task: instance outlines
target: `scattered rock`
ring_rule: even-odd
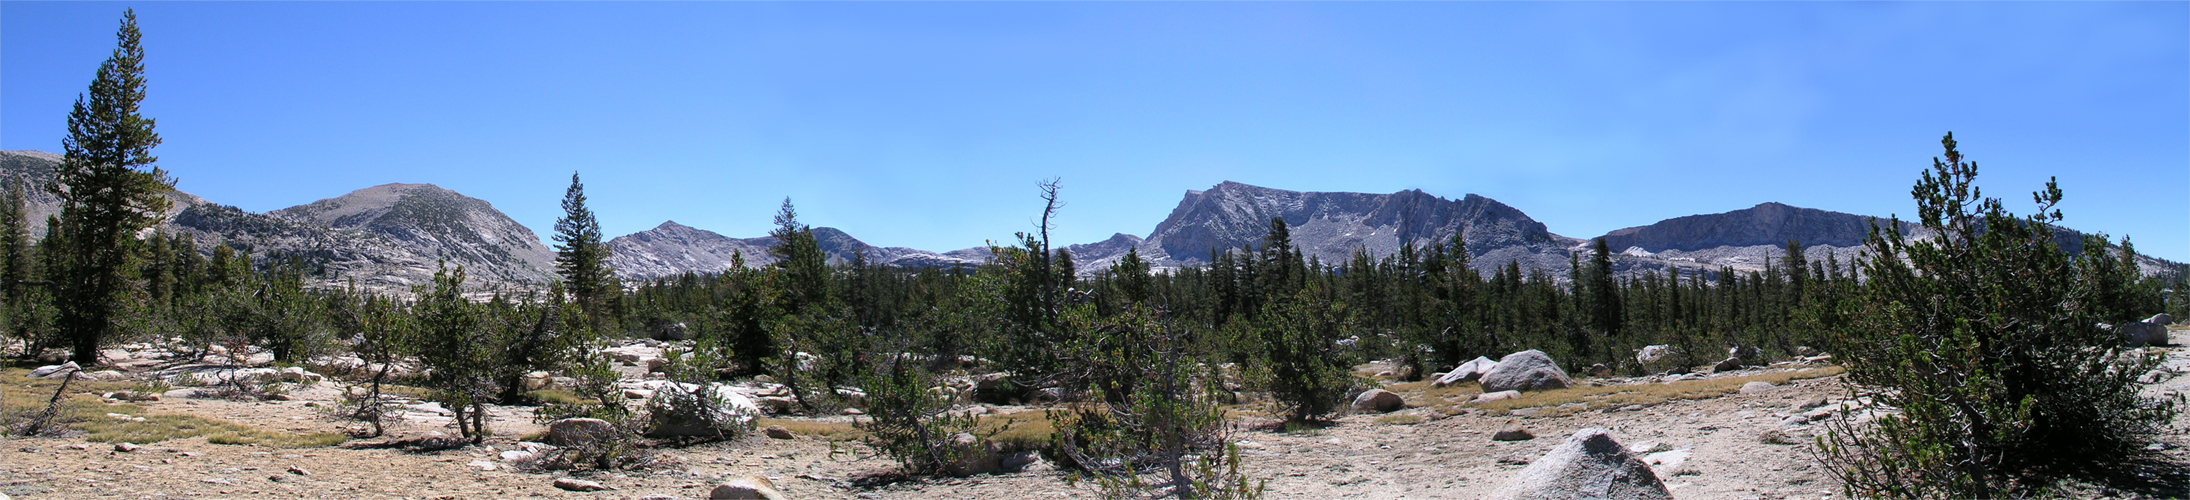
[[[953,476],[962,477],[978,474],[996,473],[1001,469],[1001,451],[996,444],[979,438],[969,433],[958,433],[952,437],[950,456],[956,457],[956,461],[945,466],[943,472]]]
[[[777,425],[772,425],[764,428],[764,433],[769,437],[775,439],[792,439],[795,437],[793,433],[783,426]]]
[[[1636,359],[1640,365],[1654,365],[1666,359],[1674,350],[1668,345],[1649,345],[1641,349],[1637,352]]]
[[[1691,451],[1686,449],[1650,453],[1642,456],[1641,460],[1645,463],[1652,466],[1654,470],[1674,471],[1679,469],[1691,455]]]
[[[1443,387],[1455,384],[1477,380],[1486,373],[1497,366],[1498,362],[1480,356],[1475,359],[1461,364],[1453,370],[1438,377],[1432,386]]]
[[[122,442],[114,445],[113,447],[114,451],[124,453],[129,453],[139,450],[140,446],[133,443],[126,442]]]
[[[1775,428],[1763,431],[1759,437],[1759,442],[1766,444],[1785,445],[1791,445],[1802,444],[1802,441],[1785,431],[1780,429]]]
[[[1713,373],[1720,373],[1738,370],[1743,366],[1743,360],[1738,357],[1730,357],[1717,363],[1713,367]]]
[[[2143,321],[2143,322],[2152,324],[2165,325],[2173,324],[2175,320],[2170,314],[2164,313],[2159,313]]]
[[[508,462],[524,462],[532,460],[536,457],[532,452],[523,450],[501,451],[498,455],[501,460]]]
[[[712,489],[707,497],[711,500],[784,500],[788,498],[766,478],[758,475],[747,475],[728,480]]]
[[[72,373],[80,369],[76,363],[72,362],[62,363],[64,364],[42,366],[31,371],[27,376],[29,378],[50,378],[57,373]]]
[[[285,367],[279,373],[279,378],[282,382],[297,383],[315,383],[321,381],[324,377],[318,374],[310,372],[300,367]]]
[[[1357,413],[1367,413],[1371,412],[1386,413],[1399,410],[1405,408],[1405,400],[1397,394],[1383,389],[1372,389],[1357,396],[1352,404],[1352,409]]]
[[[1611,377],[1614,373],[1612,369],[1603,364],[1600,363],[1589,366],[1588,373],[1593,377],[1602,378]]]
[[[466,466],[476,468],[482,471],[492,471],[497,470],[498,466],[492,462],[485,460],[472,460]]]
[[[1759,381],[1753,381],[1743,384],[1739,390],[1740,394],[1749,395],[1766,394],[1774,391],[1778,388],[1769,382]]]
[[[1477,403],[1485,403],[1518,398],[1520,395],[1519,391],[1507,390],[1508,391],[1491,392],[1478,395],[1472,402]]]
[[[2119,336],[2128,347],[2140,347],[2150,345],[2164,345],[2169,343],[2168,332],[2164,324],[2147,322],[2131,322],[2113,327],[2113,331]]]
[[[1524,428],[1516,425],[1509,425],[1495,432],[1491,439],[1495,441],[1521,441],[1533,439],[1535,436]]]
[[[1571,381],[1563,370],[1546,354],[1537,350],[1528,350],[1507,355],[1480,379],[1485,392],[1492,392],[1512,390],[1536,391],[1566,388],[1571,385]]]
[[[1794,408],[1801,409],[1807,409],[1819,407],[1826,405],[1828,401],[1822,397],[1811,397],[1813,398],[1806,399],[1798,403]]]
[[[557,478],[552,483],[554,487],[568,491],[583,492],[603,491],[612,489],[600,483],[591,481],[569,478]]]
[[[850,416],[854,416],[865,415],[864,411],[858,408],[847,408],[842,410],[841,414]]]
[[[287,472],[294,475],[303,476],[312,476],[311,472],[302,468],[294,466],[287,467]]]
[[[615,431],[611,424],[603,420],[588,418],[573,418],[550,422],[545,440],[549,444],[559,446],[569,446],[595,442],[613,436]]]
[[[649,430],[645,433],[651,437],[732,437],[745,435],[753,430],[755,421],[762,412],[761,408],[751,400],[733,390],[729,384],[712,384],[705,386],[679,383],[663,386],[647,404],[651,414]]]
[[[1613,439],[1607,431],[1591,428],[1580,431],[1539,459],[1489,497],[1504,500],[1576,500],[1580,499],[1671,500],[1672,496],[1648,465],[1635,457]]]

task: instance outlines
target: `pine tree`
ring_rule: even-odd
[[[122,300],[136,285],[129,261],[137,232],[158,223],[170,203],[163,195],[173,189],[173,182],[158,166],[150,151],[161,142],[154,130],[155,121],[138,113],[145,95],[144,56],[133,11],[126,11],[117,34],[118,46],[100,67],[87,95],[80,95],[68,118],[69,135],[64,141],[64,159],[47,189],[62,199],[60,224],[50,230],[64,235],[66,244],[55,279],[60,332],[72,345],[74,358],[88,364],[95,361],[102,342],[113,336]]]
[[[601,335],[612,323],[608,303],[620,294],[620,286],[607,260],[610,254],[593,212],[587,207],[584,189],[578,174],[574,173],[561,205],[565,213],[555,224],[557,247],[557,270],[580,316],[580,322],[591,330],[593,335]]]

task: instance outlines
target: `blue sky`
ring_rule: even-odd
[[[0,2],[0,149],[59,150],[68,107],[109,52],[121,10],[136,7],[148,55],[149,113],[166,142],[156,151],[185,191],[251,211],[270,211],[389,182],[434,183],[487,201],[545,236],[572,171],[581,172],[606,233],[624,235],[670,220],[740,238],[763,234],[780,199],[791,196],[808,224],[841,228],[872,244],[946,250],[1007,241],[1037,216],[1036,181],[1061,177],[1067,205],[1057,223],[1061,242],[1094,242],[1117,232],[1144,235],[1189,191],[1229,180],[1290,190],[1380,192],[1417,189],[1454,199],[1475,192],[1519,208],[1560,234],[1581,238],[1683,215],[1734,210],[1769,201],[1860,214],[1914,216],[1908,190],[1950,129],[1981,168],[1980,185],[2021,213],[2048,175],[2061,178],[2069,227],[2132,237],[2145,254],[2190,261],[2190,3],[2158,3],[410,3],[68,3]]]

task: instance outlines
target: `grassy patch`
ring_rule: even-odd
[[[560,389],[546,389],[527,392],[526,396],[535,401],[545,404],[598,405],[600,401],[582,397],[569,391]]]
[[[1002,415],[986,415],[978,418],[981,433],[989,433],[991,440],[1011,448],[1022,450],[1048,448],[1058,431],[1050,416],[1051,412],[1064,410],[1035,410]]]
[[[1379,417],[1375,419],[1375,424],[1388,425],[1411,425],[1420,423],[1426,420],[1426,418],[1416,414],[1408,413],[1402,413],[1398,414],[1390,414]]]
[[[1386,390],[1408,396],[1408,407],[1433,406],[1444,398],[1454,398],[1466,401],[1483,392],[1478,382],[1465,382],[1443,387],[1433,387],[1434,381],[1424,381],[1395,384],[1384,386]]]
[[[1571,387],[1558,390],[1524,393],[1518,398],[1482,404],[1481,408],[1494,413],[1503,413],[1522,408],[1551,407],[1549,412],[1541,412],[1536,415],[1545,416],[1612,407],[1654,404],[1674,399],[1704,399],[1715,398],[1739,391],[1740,387],[1748,382],[1761,381],[1779,385],[1795,380],[1825,377],[1839,374],[1844,371],[1841,367],[1829,366],[1794,371],[1769,373],[1746,376],[1652,384]],[[1555,407],[1581,402],[1586,407],[1561,410]]]
[[[342,443],[347,437],[335,433],[295,434],[261,429],[233,422],[190,415],[161,414],[149,416],[142,406],[123,403],[106,403],[92,394],[129,390],[147,390],[144,384],[136,382],[96,382],[78,380],[70,383],[63,403],[49,424],[84,433],[86,441],[108,443],[126,442],[142,444],[201,436],[216,444],[251,444],[285,448],[327,446]],[[4,385],[5,400],[0,400],[0,425],[11,431],[17,429],[42,412],[61,380],[29,379],[25,369],[12,368],[0,370],[0,385]]]
[[[815,422],[816,421],[761,418],[756,423],[757,427],[780,426],[796,434],[810,436],[832,441],[849,441],[863,439],[867,434],[849,423]]]

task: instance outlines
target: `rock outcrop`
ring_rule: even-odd
[[[1522,391],[1537,391],[1566,388],[1572,384],[1571,378],[1547,355],[1539,350],[1528,350],[1510,354],[1499,360],[1494,368],[1482,376],[1480,382],[1485,393],[1511,390]]]
[[[1649,466],[1637,458],[1613,439],[1606,430],[1590,428],[1578,431],[1563,443],[1532,463],[1489,497],[1498,500],[1671,500],[1671,494]]]

